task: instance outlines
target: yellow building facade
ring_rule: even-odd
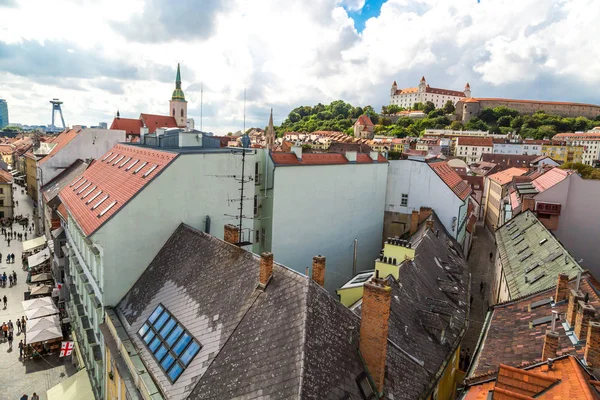
[[[12,190],[13,184],[12,175],[6,171],[0,170],[0,218],[11,218],[13,215],[13,197]]]
[[[26,182],[27,192],[30,197],[36,202],[37,202],[38,185],[37,180],[37,160],[36,156],[29,152],[25,154],[26,160],[25,159],[26,169]]]
[[[558,162],[567,163],[567,162],[582,163],[585,150],[584,146],[571,146],[564,143],[551,143],[549,144],[544,144],[542,147],[542,154],[549,157]]]

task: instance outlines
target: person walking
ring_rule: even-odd
[[[3,297],[4,308],[8,307],[7,306],[7,298],[5,294]]]
[[[16,286],[17,283],[17,275],[15,271],[13,269],[12,273],[13,277],[13,281]],[[13,255],[13,263],[14,261],[14,253]]]
[[[31,398],[31,400],[40,400],[40,397],[34,392]]]
[[[8,336],[8,325],[5,323],[3,323],[2,328],[3,336],[6,340]]]
[[[21,321],[18,317],[16,321],[17,330],[17,334],[21,333]]]
[[[13,285],[13,279],[12,275],[10,275],[8,276],[9,280],[9,287],[12,287]]]
[[[13,338],[13,334],[14,333],[10,332],[9,331],[8,336],[9,349],[12,349]]]
[[[20,359],[23,355],[23,351],[24,347],[23,340],[20,340],[19,344],[18,344],[20,355]]]
[[[21,327],[23,328],[21,328],[23,333],[26,334],[26,321],[24,316],[22,316],[21,323]]]

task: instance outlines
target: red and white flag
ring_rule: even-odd
[[[60,352],[59,357],[63,357],[71,355],[72,351],[73,351],[74,343],[73,341],[67,341],[61,343],[61,348]]]

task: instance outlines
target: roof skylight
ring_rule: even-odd
[[[133,173],[133,174],[137,174],[146,164],[147,166],[147,162],[143,162],[142,165],[137,168]]]
[[[78,182],[82,179],[83,179],[83,176],[81,176],[69,185],[71,186],[69,187],[73,187]]]
[[[121,156],[116,160],[115,161],[113,164],[113,166],[117,164],[124,158],[126,157],[123,155]]]
[[[107,163],[111,163],[118,155],[119,154],[115,154],[114,156],[107,160]]]
[[[108,199],[109,195],[107,194],[97,202],[91,209],[92,210],[94,210],[99,206],[107,199]]]
[[[93,183],[89,182],[87,184],[80,189],[77,193],[77,195],[81,194],[84,191],[90,186],[91,186],[91,184]]]
[[[158,165],[155,165],[151,167],[143,176],[143,178],[145,178],[156,169]]]
[[[98,214],[99,219],[101,217],[113,207],[117,202],[115,199],[113,202],[108,205],[105,209]]]
[[[87,199],[86,204],[89,204],[90,203],[102,193],[102,190],[101,190],[93,196],[88,200]]]
[[[110,152],[100,161],[104,161],[114,153]]]
[[[199,352],[202,346],[168,310],[163,305],[159,304],[139,330],[138,334],[161,368],[171,383],[175,382]]]
[[[85,198],[94,191],[97,187],[98,186],[95,186],[92,188],[81,197],[81,199],[84,199]]]
[[[85,179],[77,185],[73,190],[74,191],[76,191],[77,190],[87,182],[87,179]]]
[[[127,159],[120,164],[118,168],[122,168],[125,164],[131,160],[131,157],[128,157]]]
[[[126,168],[126,171],[128,171],[140,161],[138,160],[136,160]]]

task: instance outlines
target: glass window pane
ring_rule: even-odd
[[[173,345],[179,337],[183,331],[183,328],[179,325],[177,325],[169,335],[166,339],[166,343],[170,346],[174,346]]]
[[[160,330],[168,319],[170,318],[170,315],[166,312],[164,312],[157,320],[154,324],[154,326],[156,330]]]
[[[194,357],[199,351],[200,350],[200,346],[197,342],[193,341],[188,347],[180,357],[180,361],[186,366],[189,364]]]
[[[181,338],[176,344],[173,348],[174,353],[178,356],[180,355],[192,339],[188,333],[184,333],[181,337]]]
[[[144,338],[144,342],[147,344],[150,343],[150,342],[153,338],[154,340],[155,334],[153,331],[149,331]]]
[[[164,309],[163,307],[159,305],[153,312],[150,316],[148,320],[151,323],[155,321]]]
[[[167,336],[170,332],[172,328],[176,325],[176,322],[172,317],[164,326],[159,333],[162,338],[166,338]]]
[[[148,346],[152,353],[154,353],[158,347],[161,343],[160,339],[157,337],[151,342],[149,346]]]
[[[162,359],[161,365],[165,371],[168,371],[171,366],[174,362],[175,360],[173,356],[169,353],[168,353],[163,360]]]
[[[183,371],[183,367],[178,363],[175,363],[168,373],[169,378],[173,381],[177,380]]]
[[[160,362],[163,357],[167,352],[168,351],[164,344],[159,347],[155,354],[156,359]]]
[[[145,333],[149,330],[149,326],[146,322],[140,329],[138,332],[139,335],[143,337]]]

